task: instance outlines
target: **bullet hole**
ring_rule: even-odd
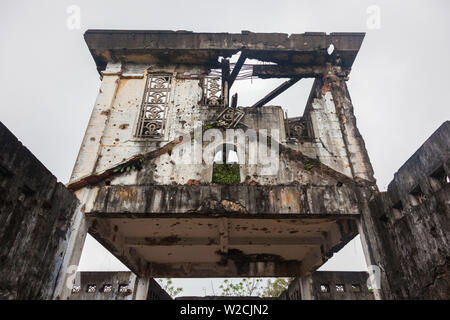
[[[91,141],[95,141],[96,140],[95,137],[91,137],[90,140]]]
[[[123,130],[129,127],[129,124],[122,124],[118,127]]]

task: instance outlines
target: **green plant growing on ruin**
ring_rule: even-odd
[[[230,184],[235,184],[240,182],[240,168],[238,164],[229,164],[217,163],[219,164],[214,164],[213,172],[212,183],[225,185]]]
[[[231,280],[225,279],[219,287],[221,296],[254,296],[252,295],[260,296],[261,284],[263,280],[262,278],[243,278],[238,282],[234,282]]]
[[[132,170],[140,170],[142,169],[142,165],[144,161],[144,158],[139,158],[138,160],[131,163],[129,163],[116,167],[113,171],[113,173],[119,173],[128,172]]]
[[[280,296],[282,292],[286,290],[293,279],[294,278],[275,278],[274,280],[268,279],[266,284],[263,288],[261,296],[264,297],[276,297]]]
[[[304,165],[304,168],[308,171],[312,169],[313,167],[313,165],[308,163]]]
[[[179,287],[175,287],[171,278],[158,278],[160,279],[155,279],[168,294],[173,298],[174,298],[178,295],[183,291],[183,288]]]

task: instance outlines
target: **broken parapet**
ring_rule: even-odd
[[[446,121],[432,135],[405,163],[395,175],[386,192],[379,193],[369,202],[370,214],[364,212],[362,218],[362,239],[367,258],[380,272],[378,283],[380,297],[387,299],[450,299],[449,270],[450,248],[450,146],[450,121]]]
[[[70,298],[70,300],[172,300],[169,294],[153,279],[139,279],[136,275],[129,271],[100,272],[96,271],[82,271],[77,273]]]
[[[66,270],[74,261],[78,261],[81,251],[79,244],[84,242],[84,238],[80,240],[77,236],[85,236],[85,232],[78,233],[83,227],[83,220],[80,215],[78,199],[58,181],[31,152],[21,144],[18,139],[0,122],[0,282],[0,299],[50,299],[59,297],[66,288],[65,284]]]
[[[369,276],[368,272],[345,271],[315,271],[312,275],[301,278],[296,278],[291,282],[289,286],[279,297],[280,300],[374,300],[374,295],[367,285],[367,280]]]

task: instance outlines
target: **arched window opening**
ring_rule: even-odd
[[[217,151],[214,158],[213,170],[212,179],[212,183],[225,185],[228,184],[233,184],[240,183],[240,168],[237,153],[234,147],[227,150],[226,145],[223,145],[222,148]]]

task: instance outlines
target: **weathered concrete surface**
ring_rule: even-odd
[[[279,299],[284,300],[374,300],[374,294],[368,290],[367,281],[369,275],[367,272],[323,271],[315,271],[312,275],[302,278],[295,278],[290,284],[288,288],[280,295]]]
[[[93,56],[99,70],[103,70],[108,62],[115,60],[139,63],[154,63],[165,64],[169,63],[192,64],[205,64],[211,67],[218,67],[218,56],[228,57],[244,48],[248,58],[275,62],[281,64],[292,63],[300,65],[321,65],[328,60],[327,48],[333,43],[335,49],[333,54],[340,57],[340,63],[347,68],[351,67],[364,37],[364,33],[329,33],[313,32],[301,34],[265,33],[253,33],[245,30],[240,34],[218,33],[203,33],[145,30],[88,30],[85,34],[85,39]]]
[[[147,289],[144,297],[139,297],[139,285],[140,279],[131,272],[124,271],[114,272],[99,272],[84,271],[77,272],[70,300],[157,300],[171,300],[170,295],[164,290],[160,286],[154,279],[148,279]]]
[[[381,267],[380,297],[387,299],[450,299],[449,272],[450,242],[450,186],[449,182],[450,166],[450,122],[447,121],[429,138],[397,172],[388,187],[388,191],[378,194],[369,204],[370,210],[362,213],[362,238],[368,263]]]
[[[239,276],[283,276],[307,274],[313,266],[318,267],[357,234],[357,222],[360,212],[360,202],[367,197],[366,189],[352,184],[339,186],[335,184],[326,186],[302,185],[279,186],[219,185],[196,186],[192,185],[170,186],[139,185],[135,186],[106,186],[98,189],[95,198],[85,206],[87,219],[90,223],[89,232],[99,241],[140,276],[153,277]],[[239,253],[230,258],[230,263],[223,261],[228,252]],[[198,257],[191,262],[192,252],[197,252]],[[262,268],[252,270],[259,262]],[[262,267],[268,260],[271,266]],[[182,267],[187,262],[189,267]]]
[[[295,185],[273,186],[233,185],[206,185],[202,186],[188,185],[161,186],[149,185],[125,186],[111,186],[98,188],[92,207],[86,205],[86,215],[98,213],[99,216],[110,217],[121,215],[139,217],[148,215],[177,214],[208,214],[221,213],[253,215],[278,214],[331,214],[352,214],[356,215],[360,213],[359,203],[367,195],[364,188],[352,185],[327,185]]]
[[[62,184],[57,182],[56,178],[17,139],[4,125],[0,122],[0,271],[0,299],[50,299],[59,295],[63,289],[67,266],[74,262],[81,253],[74,249],[77,233],[80,229],[80,223],[79,200]]]
[[[101,214],[90,216],[91,225],[89,232],[112,253],[141,277],[219,277],[278,276],[305,275],[322,264],[357,234],[357,217],[350,215],[310,215],[271,215],[267,217],[263,215],[254,216],[250,215],[222,214],[202,215],[194,213],[189,215],[147,214],[140,218],[136,216],[116,214],[106,218]]]

